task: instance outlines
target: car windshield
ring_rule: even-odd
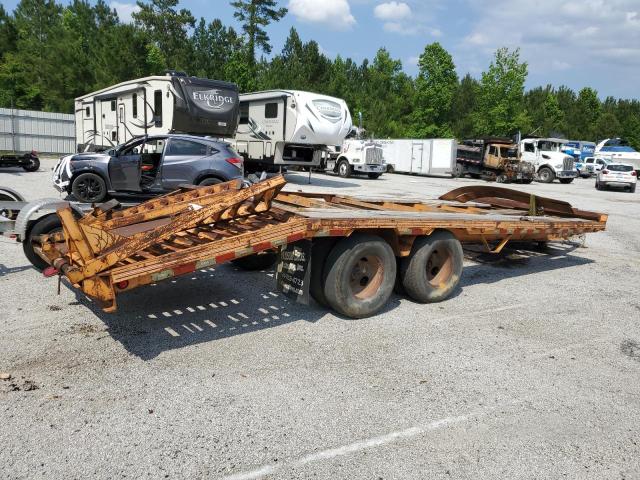
[[[610,164],[607,168],[611,171],[618,172],[630,172],[633,170],[633,166],[629,165],[614,164]]]

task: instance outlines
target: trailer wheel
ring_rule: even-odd
[[[328,256],[335,245],[337,240],[334,238],[318,238],[313,241],[311,256],[311,266],[309,290],[311,295],[318,304],[325,307],[329,307],[327,299],[324,293],[324,269],[326,262]]]
[[[107,194],[107,190],[105,182],[98,174],[92,173],[83,173],[74,179],[72,185],[72,193],[77,200],[87,203],[99,203],[106,199]]]
[[[231,260],[232,264],[244,270],[253,271],[265,270],[273,266],[277,260],[277,253],[271,251],[267,251]]]
[[[40,166],[40,162],[38,158],[33,156],[30,158],[30,162],[28,165],[24,165],[22,168],[27,172],[34,172],[38,170]]]
[[[350,177],[352,172],[352,168],[350,164],[349,164],[347,160],[343,159],[339,161],[338,166],[338,175],[343,178],[348,178]]]
[[[413,299],[422,303],[432,303],[444,300],[450,296],[459,283],[463,265],[463,251],[460,243],[449,231],[438,231],[429,236],[418,238],[414,243],[411,254],[407,257],[402,259],[400,263],[402,283],[408,295]]]
[[[62,224],[56,213],[41,217],[30,230],[23,242],[23,250],[25,255],[29,261],[37,270],[41,271],[50,265],[42,259],[34,250],[33,245],[33,239],[40,235],[48,235],[56,232],[62,230]]]
[[[555,174],[550,168],[546,167],[542,167],[538,172],[538,178],[541,183],[551,183],[553,182],[555,178]]]
[[[396,261],[394,253],[389,244],[379,237],[365,234],[353,234],[352,236],[339,241],[328,256],[324,269],[324,293],[328,303],[336,311],[348,317],[355,318],[363,318],[373,315],[383,307],[389,298],[393,290],[396,274]]]

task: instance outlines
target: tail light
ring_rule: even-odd
[[[231,157],[226,159],[227,162],[240,169],[243,167],[243,163],[244,161],[242,157]]]
[[[608,170],[604,169],[600,172],[602,172],[602,174],[607,175],[610,173]]]
[[[634,170],[632,170],[631,173],[632,176],[637,176],[637,172]]]

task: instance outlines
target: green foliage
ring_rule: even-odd
[[[189,60],[191,53],[188,29],[195,27],[195,20],[191,12],[185,9],[175,10],[179,0],[150,0],[150,4],[138,1],[139,11],[132,14],[136,25],[147,35],[150,42],[161,51],[166,64],[169,68],[181,70],[189,67]]]
[[[73,98],[129,79],[164,73],[167,68],[183,70],[193,75],[236,82],[241,92],[277,88],[308,90],[345,99],[356,122],[360,111],[369,134],[382,138],[454,136],[461,139],[486,135],[535,134],[543,136],[556,135],[576,140],[598,140],[613,136],[624,136],[636,148],[640,149],[640,104],[638,100],[599,99],[596,90],[584,88],[577,93],[565,86],[554,88],[549,85],[524,92],[528,64],[521,61],[517,50],[499,49],[479,81],[468,74],[458,80],[452,56],[438,43],[427,44],[419,61],[419,73],[415,79],[403,73],[402,63],[381,47],[371,61],[366,59],[359,64],[350,58],[328,58],[314,40],[304,41],[293,27],[282,50],[269,59],[256,58],[256,52],[272,52],[266,27],[285,16],[286,9],[278,8],[276,0],[239,0],[230,2],[243,28],[240,32],[216,19],[208,23],[202,18],[197,22],[189,10],[178,9],[178,0],[141,0],[133,24],[123,23],[104,0],[71,0],[62,4],[52,0],[21,0],[15,10],[9,14],[0,4],[0,106],[53,111],[73,112]]]
[[[448,137],[452,135],[452,131],[449,121],[449,114],[458,86],[458,80],[452,56],[438,43],[436,42],[426,46],[424,51],[419,60],[419,73],[415,82],[416,94],[416,103],[412,118],[411,136],[420,138],[437,137]]]
[[[501,48],[496,51],[494,58],[487,71],[482,73],[478,97],[477,110],[473,113],[475,129],[479,135],[511,135],[528,124],[529,119],[523,107],[524,86],[528,72],[526,62],[520,62],[518,49],[512,52],[505,48]]]
[[[234,17],[242,24],[242,28],[247,38],[247,50],[248,60],[251,64],[255,63],[256,50],[259,48],[266,53],[271,53],[271,49],[270,40],[265,29],[272,22],[278,21],[285,16],[287,12],[287,8],[277,8],[277,1],[273,0],[236,0],[231,2],[231,6],[235,9]]]

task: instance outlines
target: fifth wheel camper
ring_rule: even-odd
[[[220,81],[188,76],[179,72],[168,72],[166,76],[154,76],[132,80],[79,97],[75,101],[76,135],[78,152],[106,150],[142,135],[161,135],[171,133],[181,133],[225,138],[234,136],[238,125],[239,109],[238,90],[236,84]]]

